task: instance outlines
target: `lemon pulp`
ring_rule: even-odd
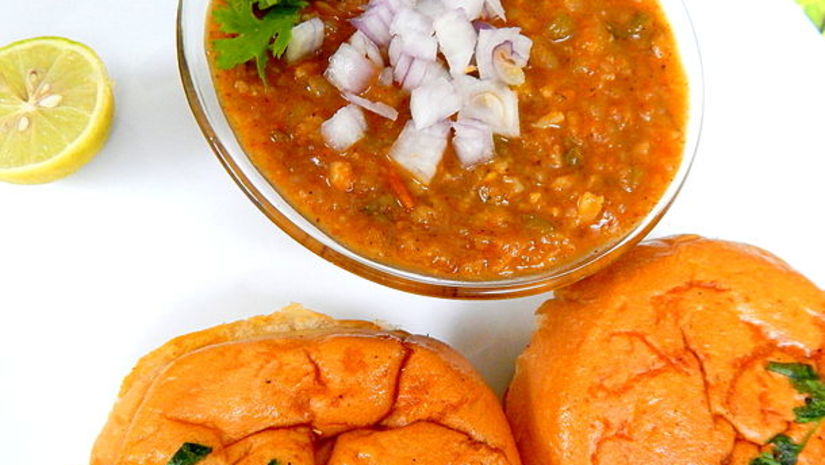
[[[0,180],[19,183],[43,183],[67,176],[91,160],[104,144],[110,129],[114,108],[111,83],[102,62],[95,52],[83,44],[56,37],[42,37],[17,42],[0,49]]]

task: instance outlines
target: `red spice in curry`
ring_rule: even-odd
[[[409,117],[407,92],[374,84],[364,96],[393,106],[402,113],[395,123],[367,112],[368,135],[342,155],[324,145],[319,125],[347,103],[322,75],[329,57],[355,30],[346,20],[359,14],[364,0],[314,1],[303,13],[305,17],[319,16],[327,26],[324,44],[318,56],[290,65],[271,59],[267,71],[269,86],[263,86],[252,63],[229,70],[214,69],[214,80],[223,108],[240,142],[258,168],[295,208],[344,245],[373,259],[418,272],[456,279],[485,280],[539,273],[605,247],[634,228],[663,194],[679,167],[685,134],[687,86],[669,26],[655,0],[504,0],[509,26],[519,26],[534,42],[525,85],[518,87],[522,137],[515,139],[496,138],[496,158],[470,170],[462,168],[450,147],[431,185],[421,185],[388,158],[389,149]],[[221,36],[214,24],[210,24],[208,41]]]

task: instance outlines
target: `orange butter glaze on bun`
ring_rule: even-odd
[[[184,442],[197,443],[214,449],[198,465],[265,465],[276,459],[280,465],[449,465],[520,465],[509,428],[496,398],[465,359],[441,342],[359,321],[339,321],[295,306],[270,315],[233,323],[179,337],[143,358],[124,382],[119,399],[93,450],[91,465],[165,465]]]
[[[799,442],[811,426],[794,423],[793,407],[803,405],[804,398],[791,386],[788,378],[765,370],[769,361],[808,363],[825,374],[825,294],[779,259],[755,247],[683,235],[640,245],[606,271],[561,291],[539,310],[539,328],[518,362],[515,376],[506,398],[506,410],[525,465],[747,465],[773,436],[784,432]],[[798,465],[825,464],[825,432],[820,427],[800,456]]]

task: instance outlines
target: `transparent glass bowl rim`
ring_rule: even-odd
[[[704,106],[704,83],[701,58],[695,33],[689,14],[682,0],[659,0],[672,29],[688,82],[688,118],[682,162],[670,185],[650,212],[629,232],[604,248],[562,266],[540,273],[490,281],[480,281],[448,279],[410,271],[368,258],[349,249],[306,219],[285,199],[254,166],[238,143],[220,105],[212,80],[205,49],[206,16],[210,0],[179,0],[177,22],[177,49],[179,70],[185,94],[194,116],[213,152],[236,183],[259,209],[273,222],[295,240],[321,257],[349,271],[381,284],[417,294],[447,298],[486,299],[524,296],[552,290],[584,278],[610,264],[625,251],[643,239],[667,211],[683,185],[695,157],[701,131]]]

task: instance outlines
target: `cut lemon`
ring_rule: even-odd
[[[17,42],[0,49],[0,181],[30,184],[47,182],[67,176],[91,160],[104,144],[110,130],[114,107],[111,83],[103,63],[94,51],[85,45],[62,38],[42,37]]]

